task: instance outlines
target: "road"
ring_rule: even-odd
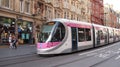
[[[0,67],[119,67],[120,65],[120,42],[119,42],[105,46],[93,49],[82,51],[79,52],[66,55],[62,55],[50,57],[41,57],[37,55],[34,53],[23,55],[11,57],[1,59],[0,62]]]

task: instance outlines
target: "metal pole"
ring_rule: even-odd
[[[18,24],[18,19],[19,17],[17,15],[15,22],[15,34],[17,41],[18,39],[18,25],[17,22]],[[17,44],[18,46],[18,41]]]

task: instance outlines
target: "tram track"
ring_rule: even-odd
[[[3,67],[11,65],[23,63],[28,62],[39,60],[48,59],[45,57],[41,57],[36,54],[29,54],[25,55],[21,55],[9,57],[3,58],[5,59],[0,60],[0,67]]]
[[[101,61],[90,66],[88,67],[96,67],[103,63],[104,63],[108,61],[112,58],[116,56],[117,55],[114,55],[110,57]]]
[[[82,58],[74,60],[69,62],[63,63],[53,66],[54,67],[63,67],[61,66],[65,67],[63,66],[71,63],[78,62],[78,61],[87,59],[93,57],[92,55],[90,56],[82,57]],[[107,62],[108,61],[112,58],[116,56],[117,55],[114,55],[108,58],[98,62],[94,64],[89,66],[90,67],[96,67],[103,63]]]
[[[0,58],[0,62],[12,59],[23,57],[33,55],[36,53],[32,53],[30,54],[18,55],[6,57]]]
[[[59,64],[52,67],[58,67],[63,66],[67,64],[69,64],[75,62],[82,60],[84,60],[88,58],[93,57],[93,55],[89,56],[87,56],[74,60],[64,63]]]

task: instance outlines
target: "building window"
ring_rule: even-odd
[[[79,21],[79,17],[77,17],[77,21]]]
[[[55,18],[60,18],[60,13],[58,12],[55,13]]]
[[[55,10],[55,18],[60,18],[60,14],[59,11]]]
[[[66,20],[67,16],[66,18],[67,13],[65,11],[64,13],[64,17]]]
[[[0,0],[0,6],[8,8],[10,8],[10,0]]]
[[[47,6],[46,7],[46,16],[48,20],[52,19],[52,8]]]
[[[23,12],[23,0],[20,0],[20,12]]]
[[[8,0],[3,0],[7,3],[5,3],[5,7],[8,7],[9,9],[10,5],[10,1]]]
[[[73,15],[71,15],[71,20],[73,20]]]
[[[65,19],[69,19],[69,12],[65,11],[64,13],[64,17]]]
[[[69,12],[67,12],[67,19],[69,19]]]
[[[37,14],[43,14],[44,8],[44,4],[40,2],[37,2],[37,7],[36,5],[37,9]],[[47,7],[46,8],[47,10]]]
[[[2,0],[0,0],[0,6],[1,8],[1,4]]]
[[[25,2],[25,11],[26,13],[30,13],[30,2],[26,1]]]

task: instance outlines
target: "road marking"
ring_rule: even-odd
[[[96,53],[92,53],[90,54],[86,55],[88,56],[92,56],[98,54]]]
[[[117,51],[114,53],[119,54],[120,52],[120,51]]]
[[[120,59],[120,54],[119,56],[114,59],[116,60]],[[120,52],[120,47],[116,53],[119,54]]]
[[[120,54],[119,56],[114,59],[116,60],[120,59]]]
[[[110,57],[110,54],[106,54],[102,53],[97,55],[94,57],[104,58],[108,58],[109,55]]]
[[[83,55],[90,54],[94,52],[102,50],[108,48],[115,46],[117,45],[111,45],[109,46],[98,49],[91,51],[79,54],[78,53],[79,56]]]

